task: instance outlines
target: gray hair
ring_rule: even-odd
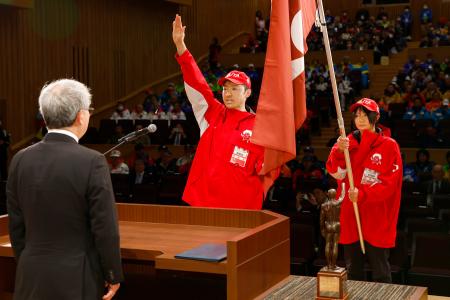
[[[44,86],[41,91],[39,98],[39,109],[44,119],[46,124],[49,129],[55,129],[69,127],[73,124],[79,111],[84,109],[88,110],[91,103],[91,94],[88,87],[84,85],[84,84],[72,79],[61,79],[52,82]]]

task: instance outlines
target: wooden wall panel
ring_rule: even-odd
[[[32,8],[27,9],[0,5],[0,95],[0,99],[5,99],[2,108],[6,109],[6,122],[12,135],[13,144],[35,133],[35,118],[37,111],[37,98],[44,83],[60,78],[73,77],[86,83],[92,88],[94,107],[101,107],[113,102],[154,81],[180,71],[174,57],[175,50],[171,38],[171,23],[176,13],[180,12],[187,26],[187,43],[195,56],[207,53],[208,46],[213,36],[217,36],[222,40],[242,31],[254,31],[254,12],[260,8],[266,15],[270,9],[270,0],[215,0],[193,0],[191,6],[182,6],[162,0],[143,1],[137,0],[34,0]]]

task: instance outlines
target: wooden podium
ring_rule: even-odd
[[[226,275],[227,299],[252,299],[288,277],[290,273],[290,263],[289,218],[269,211],[240,210],[236,209],[220,209],[117,203],[121,241],[122,260],[131,260],[144,266],[154,265],[155,270],[170,270]],[[13,293],[15,265],[7,231],[8,215],[0,216],[0,300]],[[177,254],[206,243],[222,243],[227,245],[227,259],[219,263],[180,259],[173,257]]]

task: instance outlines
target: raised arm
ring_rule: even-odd
[[[177,14],[174,21],[173,22],[173,28],[172,37],[175,45],[177,49],[177,53],[180,57],[187,49],[187,48],[184,41],[185,35],[185,28],[187,27],[182,25],[181,17]]]
[[[193,111],[200,128],[200,133],[203,134],[216,114],[221,105],[215,98],[209,86],[194,59],[188,50],[184,42],[185,34],[185,26],[183,26],[180,15],[176,15],[175,19],[173,22],[173,30],[172,35],[174,43],[177,49],[176,59],[180,65],[184,80],[186,93],[189,101],[193,107]]]

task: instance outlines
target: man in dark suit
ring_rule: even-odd
[[[438,195],[443,195],[450,194],[450,183],[448,179],[444,178],[445,173],[441,164],[437,164],[433,166],[431,174],[432,174],[432,179],[425,182],[422,189],[423,189],[427,196],[427,205],[433,208],[433,196]]]
[[[9,218],[9,229],[11,242],[17,262],[16,281],[14,299],[20,300],[77,299],[111,299],[118,289],[123,278],[121,263],[117,217],[108,165],[103,155],[79,145],[78,141],[85,133],[88,127],[90,115],[91,94],[86,86],[74,80],[63,79],[53,82],[42,89],[39,99],[39,106],[49,132],[42,141],[19,152],[12,159],[7,186],[7,199]]]

